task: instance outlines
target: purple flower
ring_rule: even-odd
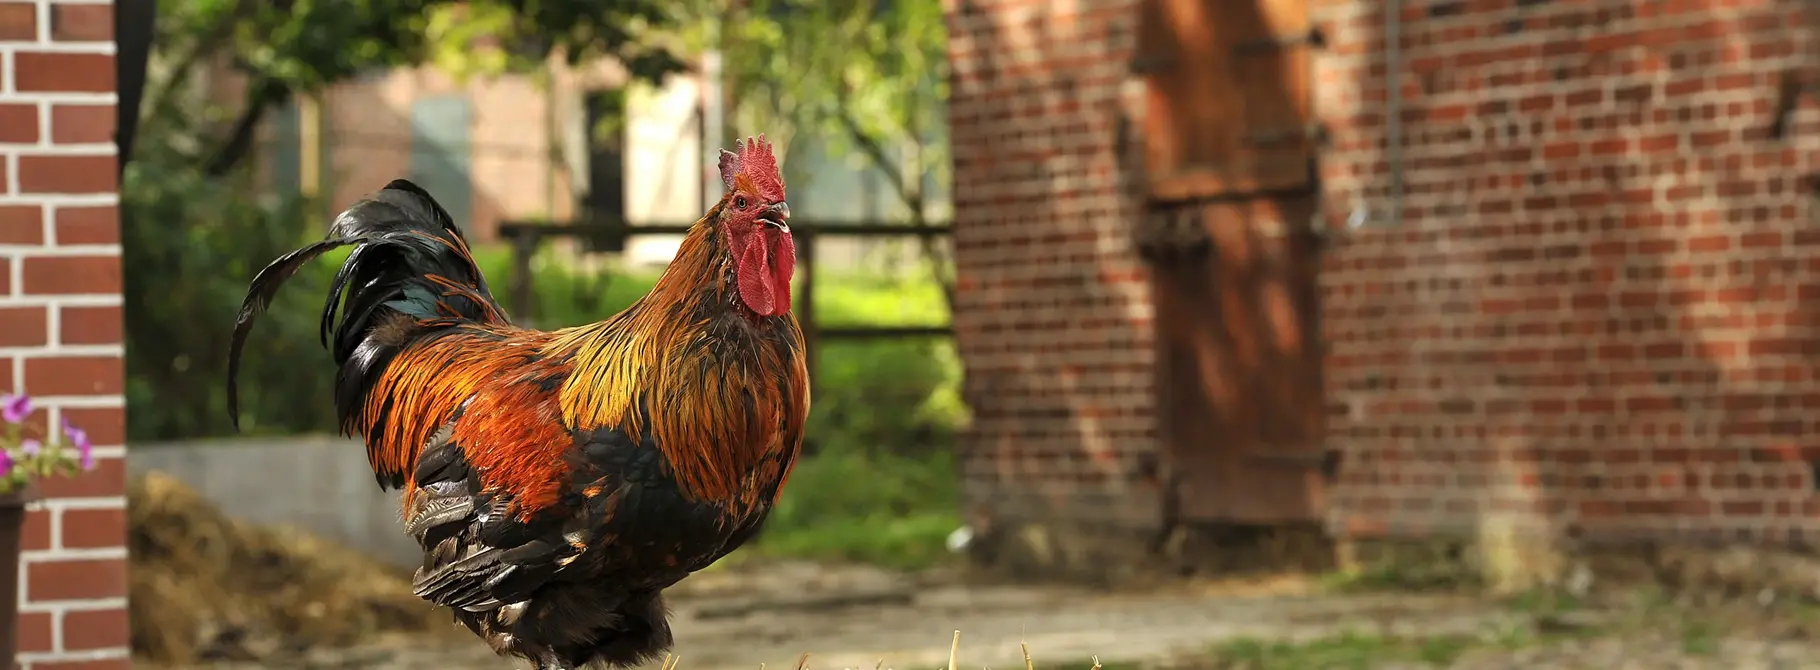
[[[35,456],[39,454],[43,445],[39,440],[27,438],[22,443],[22,452],[27,456]]]
[[[3,449],[0,449],[0,477],[8,476],[14,467],[14,461],[11,455]]]
[[[67,418],[63,419],[62,428],[63,434],[77,450],[81,467],[85,470],[92,469],[94,464],[91,441],[86,432],[73,426]]]
[[[31,402],[29,397],[25,395],[12,395],[0,394],[0,419],[7,423],[17,424],[23,422],[31,412]]]

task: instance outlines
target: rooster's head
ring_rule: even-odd
[[[785,199],[785,188],[771,145],[762,135],[739,142],[736,152],[722,149],[719,158],[719,171],[727,192],[720,201],[718,226],[733,261],[740,301],[755,314],[762,317],[777,316],[788,313],[791,305],[791,288],[795,258],[793,241],[788,224],[790,211]]]

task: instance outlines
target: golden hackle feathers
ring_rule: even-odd
[[[806,373],[798,374],[801,360],[788,360],[768,346],[735,355],[708,334],[710,316],[730,305],[723,258],[717,253],[712,222],[721,210],[718,205],[691,229],[675,257],[650,293],[623,312],[603,322],[559,332],[546,351],[572,354],[573,372],[559,393],[562,416],[573,427],[615,426],[636,440],[650,437],[667,455],[684,490],[698,497],[721,498],[738,491],[768,455],[797,449],[807,404],[789,396],[791,388],[806,388]],[[801,359],[801,334],[793,316],[785,315],[793,359]]]

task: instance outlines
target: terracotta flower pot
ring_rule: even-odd
[[[15,666],[16,650],[16,633],[19,596],[18,592],[22,528],[25,519],[26,505],[36,499],[36,491],[29,486],[22,490],[8,494],[0,494],[0,667],[11,668]]]

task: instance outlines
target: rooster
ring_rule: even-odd
[[[235,324],[229,355],[229,414],[239,427],[235,373],[250,329],[284,281],[310,260],[338,247],[353,247],[334,278],[322,314],[322,339],[338,367],[334,395],[342,433],[364,438],[369,462],[381,487],[402,490],[403,527],[425,552],[413,579],[415,594],[444,607],[499,654],[522,657],[541,670],[648,663],[673,644],[661,591],[751,540],[775,504],[799,454],[810,404],[801,328],[790,309],[795,256],[784,187],[771,146],[760,134],[719,153],[718,170],[727,192],[690,230],[672,262],[647,296],[601,322],[549,332],[516,327],[492,296],[464,238],[443,208],[418,185],[399,179],[337,216],[326,239],[280,257],[254,277]]]

